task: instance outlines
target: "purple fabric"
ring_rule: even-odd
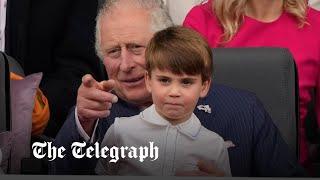
[[[30,147],[32,124],[32,114],[34,106],[34,100],[36,91],[40,83],[42,77],[42,73],[36,73],[25,77],[23,80],[10,80],[11,104],[12,126],[13,139],[11,153],[11,159],[10,172],[15,174],[20,173],[21,159],[24,158],[30,157]]]

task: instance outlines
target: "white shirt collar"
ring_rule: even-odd
[[[199,133],[201,128],[201,124],[199,120],[195,115],[196,114],[192,113],[191,117],[186,121],[182,123],[175,125],[171,125],[171,123],[165,119],[160,115],[159,115],[155,109],[155,105],[154,104],[152,105],[140,113],[140,117],[147,122],[155,125],[167,127],[169,126],[173,126],[177,128],[181,133],[187,136],[192,139],[196,139]]]

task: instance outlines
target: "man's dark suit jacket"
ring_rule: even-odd
[[[209,105],[211,109],[211,113],[206,112],[196,108],[194,112],[201,122],[204,127],[217,133],[226,140],[232,141],[235,146],[228,148],[232,176],[304,176],[305,172],[298,163],[292,152],[290,152],[287,145],[284,141],[272,120],[258,99],[252,93],[214,84],[207,97],[199,100],[198,105]],[[81,142],[85,141],[79,135],[75,122],[75,116],[73,110],[58,134],[54,143],[55,146],[64,146],[68,151],[65,157],[52,162],[50,173],[57,174],[88,174],[92,173],[96,163],[96,159],[76,159],[72,156],[70,148],[73,142]],[[108,128],[114,121],[114,117],[128,116],[132,116],[140,113],[139,109],[120,100],[118,103],[114,104],[111,111],[111,115],[104,119],[100,120],[96,130],[96,139],[100,144]],[[207,147],[198,147],[202,149]]]
[[[76,101],[76,94],[83,75],[89,73],[99,80],[102,80],[102,67],[95,53],[94,44],[95,19],[97,12],[98,0],[8,0],[7,9],[5,53],[17,59],[22,66],[26,75],[38,72],[43,72],[43,79],[40,85],[41,89],[49,101],[49,105],[51,118],[44,134],[54,137],[62,125],[67,115],[69,110]]]

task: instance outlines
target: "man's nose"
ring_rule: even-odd
[[[130,71],[134,68],[135,64],[134,60],[133,60],[131,55],[129,51],[125,49],[121,52],[121,59],[120,70],[125,72],[129,72]]]

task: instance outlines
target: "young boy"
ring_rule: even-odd
[[[192,113],[200,97],[205,97],[210,87],[211,79],[213,70],[211,49],[199,34],[193,31],[182,27],[170,27],[155,34],[146,48],[146,71],[145,80],[148,91],[152,94],[153,104],[138,115],[129,117],[116,118],[115,122],[108,130],[102,142],[102,146],[112,147],[113,146],[119,147],[123,146],[132,147],[136,147],[143,146],[152,142],[158,147],[159,153],[159,158],[155,160],[147,159],[141,163],[138,158],[128,158],[120,159],[117,163],[110,162],[110,155],[107,159],[100,158],[97,164],[96,172],[98,174],[141,175],[174,175],[179,172],[186,171],[198,170],[197,164],[199,160],[205,160],[210,161],[228,176],[231,175],[227,150],[224,144],[224,140],[217,134],[207,129],[201,125],[199,119]]]

